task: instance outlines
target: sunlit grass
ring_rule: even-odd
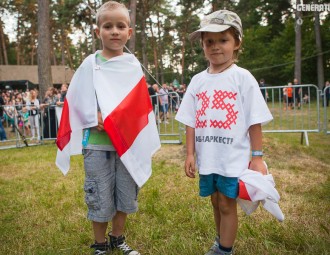
[[[1,150],[0,185],[1,194],[0,215],[1,220],[0,229],[0,254],[90,254],[89,245],[94,241],[90,223],[86,218],[86,207],[84,203],[83,182],[84,178],[82,156],[73,157],[70,173],[64,177],[54,164],[56,149],[54,144],[19,149]],[[261,207],[249,217],[239,210],[239,229],[235,247],[236,255],[253,254],[330,254],[330,174],[330,138],[323,134],[309,134],[310,147],[301,146],[299,134],[264,134],[266,160],[275,179],[277,187],[281,196],[280,205],[286,218],[284,222],[280,223]],[[197,255],[204,254],[212,243],[214,236],[214,226],[210,199],[198,197],[198,179],[189,179],[183,174],[184,145],[164,145],[154,158],[153,175],[139,193],[139,213],[129,216],[126,233],[128,241],[143,254],[186,255]]]

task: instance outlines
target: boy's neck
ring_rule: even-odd
[[[105,59],[108,60],[112,58],[120,56],[124,54],[124,52],[123,51],[113,52],[108,52],[104,50],[101,50],[99,54]]]
[[[229,61],[231,62],[226,63],[226,65],[221,66],[221,67],[213,65],[209,65],[211,66],[208,68],[208,73],[212,74],[216,74],[221,73],[225,71],[231,67],[234,63],[234,61]]]

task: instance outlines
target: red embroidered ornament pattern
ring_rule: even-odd
[[[238,111],[234,111],[235,104],[227,103],[225,101],[226,98],[236,101],[237,93],[230,92],[221,90],[214,90],[212,105],[211,109],[222,110],[222,111],[226,110],[227,112],[225,121],[221,120],[210,120],[210,127],[218,128],[223,129],[231,129],[231,126],[236,123]],[[198,100],[202,100],[202,107],[196,111],[196,128],[207,128],[207,120],[200,120],[200,116],[206,116],[206,110],[209,108],[211,96],[207,97],[207,91],[200,93],[196,95]]]
[[[207,120],[201,121],[200,118],[202,116],[206,116],[206,109],[209,108],[210,98],[211,97],[207,97],[207,91],[197,94],[196,95],[198,99],[198,100],[202,100],[202,108],[196,111],[196,128],[203,128],[207,127]]]

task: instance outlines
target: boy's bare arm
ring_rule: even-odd
[[[98,126],[96,127],[98,131],[103,131],[104,129],[102,116],[101,112],[98,111]]]
[[[185,171],[186,175],[191,178],[195,178],[195,171],[196,173],[195,164],[195,160],[194,156],[195,150],[195,129],[191,127],[187,126],[186,127],[186,152]]]
[[[262,151],[262,131],[261,124],[257,124],[250,126],[249,131],[251,146],[252,151]],[[265,164],[264,164],[262,156],[253,156],[251,160],[250,169],[257,171],[263,174],[263,175],[267,174],[267,170]]]

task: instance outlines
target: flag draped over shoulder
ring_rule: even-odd
[[[140,187],[147,181],[151,174],[151,157],[160,147],[160,142],[153,111],[144,76],[139,62],[133,54],[126,54],[113,58],[99,65],[96,64],[96,59],[95,54],[90,55],[77,70],[70,84],[64,104],[62,114],[57,140],[58,151],[57,153],[56,164],[65,175],[70,167],[70,155],[82,154],[82,130],[86,128],[97,126],[97,104],[99,105],[104,123],[104,128],[111,140],[117,152],[123,163],[137,184]]]

